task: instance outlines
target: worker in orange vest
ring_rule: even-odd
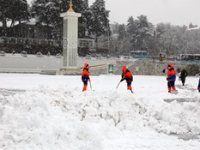
[[[82,91],[86,91],[87,90],[88,80],[90,83],[90,79],[89,74],[90,76],[89,68],[89,64],[85,63],[83,67],[82,73],[82,77],[83,87]]]
[[[122,66],[122,74],[121,75],[122,79],[119,81],[121,82],[125,80],[126,80],[127,84],[127,90],[129,90],[133,93],[131,84],[132,84],[133,79],[133,75],[131,71],[125,66]]]
[[[168,91],[169,93],[173,91],[176,91],[175,84],[176,76],[176,72],[174,68],[174,65],[172,64],[168,64],[167,69],[167,73],[166,71],[167,75],[167,77],[168,85],[167,83],[168,87]]]

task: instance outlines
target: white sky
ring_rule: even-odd
[[[142,14],[147,16],[148,20],[155,25],[161,22],[168,23],[170,23],[174,25],[187,25],[191,22],[200,26],[200,0],[105,0],[106,4],[106,9],[111,11],[110,12],[110,23],[117,22],[126,24],[129,17],[132,16],[135,18],[138,16]],[[90,5],[96,0],[89,0]],[[27,0],[29,2],[34,0]]]
[[[170,23],[174,25],[187,25],[191,22],[194,24],[200,25],[200,0],[122,0],[124,1],[116,0],[105,0],[106,4],[106,9],[110,10],[110,22],[113,23],[113,22],[124,23],[126,24],[129,17],[132,16],[135,18],[140,15],[142,14],[147,16],[148,20],[155,25],[156,24],[162,22],[166,22]],[[91,4],[96,0],[89,0],[89,3]]]

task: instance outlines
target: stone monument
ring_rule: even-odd
[[[80,15],[82,14],[74,12],[73,7],[72,0],[70,0],[69,8],[66,13],[63,13],[62,12],[61,17],[63,17],[63,66],[60,70],[60,74],[77,74],[77,72],[78,70],[80,74],[80,69],[79,71],[77,66],[78,50],[78,18],[82,16]]]

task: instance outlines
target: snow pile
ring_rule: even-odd
[[[22,150],[36,150],[40,149],[49,150],[78,150],[82,149],[87,150],[127,150],[138,149],[161,150],[198,150],[200,145],[199,143],[200,127],[200,98],[199,93],[195,91],[191,91],[191,88],[195,88],[195,78],[189,78],[187,86],[183,89],[179,88],[179,93],[176,95],[168,94],[165,88],[166,85],[164,77],[134,76],[134,94],[127,92],[125,83],[121,83],[119,89],[114,88],[121,76],[103,76],[91,77],[92,80],[93,90],[89,89],[86,93],[81,92],[81,84],[80,77],[76,76],[51,76],[29,75],[9,75],[1,74],[0,97],[0,149],[13,150],[13,149]]]
[[[169,104],[162,105],[161,107],[151,109],[151,110],[147,116],[148,124],[150,126],[156,129],[157,131],[166,133],[167,134],[173,134],[185,136],[189,135],[190,136],[195,137],[197,138],[200,134],[200,107],[200,99],[198,99],[194,102],[180,102],[174,101]]]

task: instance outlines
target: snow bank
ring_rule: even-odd
[[[54,76],[32,75],[0,74],[0,109],[0,149],[11,150],[15,149],[20,150],[36,150],[40,149],[49,150],[78,150],[82,149],[87,150],[130,150],[134,149],[163,150],[198,150],[200,145],[199,143],[200,127],[200,97],[198,92],[194,90],[196,83],[196,78],[188,78],[186,87],[178,86],[179,94],[173,95],[166,92],[166,82],[164,77],[146,76],[135,76],[133,84],[134,94],[129,93],[126,89],[125,83],[121,83],[117,90],[116,85],[120,79],[120,76],[107,75],[103,76],[95,76],[91,77],[93,89],[89,88],[87,92],[81,92],[82,84],[79,76]]]

